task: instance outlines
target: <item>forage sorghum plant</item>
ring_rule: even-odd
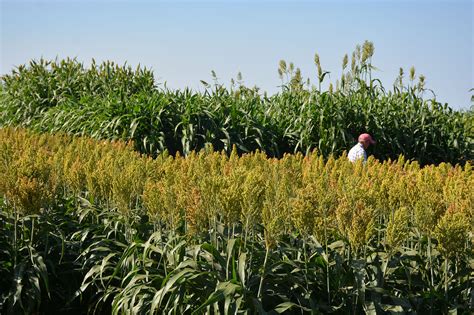
[[[409,237],[410,227],[410,214],[409,210],[405,207],[401,207],[394,212],[394,214],[389,221],[387,225],[385,242],[387,246],[387,250],[392,253],[397,251],[404,241]]]

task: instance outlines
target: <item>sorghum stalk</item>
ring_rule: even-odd
[[[444,282],[445,295],[446,301],[449,301],[448,296],[448,259],[449,258],[445,257],[445,284]]]
[[[267,245],[266,247],[266,250],[263,267],[263,272],[260,281],[257,298],[260,299],[262,298],[262,290],[264,277],[266,269],[266,266],[270,249]]]
[[[428,236],[428,245],[427,252],[429,260],[430,275],[431,279],[430,280],[431,286],[434,286],[434,279],[432,263],[431,246],[431,238],[432,237]]]
[[[328,304],[331,305],[330,285],[329,282],[329,257],[328,246],[327,233],[326,218],[327,214],[326,212],[326,208],[324,207],[323,217],[324,217],[323,222],[324,228],[324,232],[325,250],[327,259],[326,264],[326,281],[328,300]]]

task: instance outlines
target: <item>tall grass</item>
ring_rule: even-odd
[[[417,76],[414,68],[410,70],[408,78],[404,78],[403,69],[392,88],[384,88],[374,76],[372,63],[374,48],[372,43],[366,42],[361,46],[357,46],[350,61],[347,54],[343,60],[342,77],[326,91],[322,91],[321,84],[328,79],[328,71],[323,70],[319,56],[314,56],[317,72],[315,86],[301,77],[301,71],[291,63],[280,62],[278,71],[282,81],[281,92],[269,96],[255,88],[244,87],[240,74],[227,89],[214,77],[214,85],[204,82],[206,89],[202,94],[188,89],[171,90],[156,83],[150,70],[140,67],[118,66],[112,62],[94,63],[88,69],[81,63],[72,59],[53,61],[39,60],[17,67],[1,79],[0,110],[0,126],[20,126],[46,132],[66,132],[70,134],[88,136],[98,139],[113,139],[132,140],[140,152],[155,155],[166,150],[173,155],[177,152],[187,156],[192,150],[200,150],[209,145],[218,151],[224,150],[229,154],[235,144],[239,153],[262,151],[270,156],[281,157],[286,153],[308,153],[315,149],[327,158],[331,154],[338,156],[353,145],[361,132],[369,132],[379,141],[371,153],[378,159],[396,159],[400,154],[424,164],[445,162],[464,163],[474,157],[474,135],[472,112],[456,111],[432,98],[423,75]]]

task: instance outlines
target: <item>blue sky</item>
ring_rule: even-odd
[[[380,69],[375,76],[380,78],[386,87],[391,87],[401,66],[407,71],[413,64],[418,73],[426,76],[427,86],[436,92],[438,101],[447,102],[455,109],[470,107],[470,90],[474,85],[473,61],[474,23],[473,2],[464,0],[436,1],[386,1],[285,1],[281,0],[163,1],[45,1],[1,0],[1,56],[0,73],[8,73],[16,65],[23,64],[34,58],[76,57],[88,64],[92,57],[99,61],[110,60],[135,66],[139,64],[152,68],[158,81],[172,88],[190,87],[201,90],[200,80],[211,81],[210,72],[215,70],[222,83],[227,83],[241,71],[246,85],[256,85],[270,93],[276,92],[280,83],[277,71],[279,59],[294,62],[302,71],[304,77],[310,77],[314,83],[316,71],[313,61],[314,52],[318,52],[324,69],[330,71],[333,83],[340,75],[343,54],[352,52],[356,44],[361,44],[367,39],[375,44],[374,65]]]

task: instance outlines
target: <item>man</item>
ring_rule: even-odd
[[[359,159],[363,159],[364,163],[367,159],[367,154],[365,150],[366,149],[372,144],[376,143],[370,135],[366,133],[362,133],[358,138],[358,142],[355,146],[351,148],[348,154],[348,159],[352,162],[354,162]]]

